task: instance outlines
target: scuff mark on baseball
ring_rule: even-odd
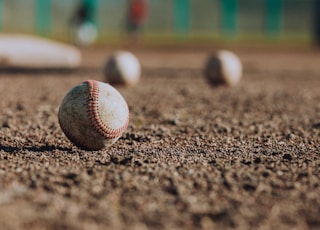
[[[126,101],[118,91],[109,84],[93,80],[88,80],[75,86],[67,93],[63,100],[59,109],[58,115],[60,127],[71,142],[80,148],[87,150],[100,150],[111,145],[116,142],[127,128],[129,121],[129,110]]]
[[[242,76],[242,64],[239,57],[234,53],[230,51],[224,50],[220,50],[210,55],[204,68],[204,72],[206,79],[207,77],[208,82],[215,86],[220,85],[224,85],[233,86],[237,84],[241,80]]]

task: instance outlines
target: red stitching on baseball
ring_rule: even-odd
[[[121,127],[117,129],[113,129],[106,127],[106,126],[101,119],[99,113],[98,109],[98,105],[99,89],[97,81],[93,80],[87,80],[86,83],[88,83],[89,88],[88,107],[88,116],[90,120],[91,123],[98,133],[104,137],[108,139],[110,138],[113,139],[121,136],[122,134],[126,129],[128,125],[129,121],[129,110],[128,113],[128,117],[125,124]]]

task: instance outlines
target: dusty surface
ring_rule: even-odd
[[[68,141],[62,132],[58,123],[57,114],[60,103],[71,87],[87,79],[104,80],[101,67],[110,53],[107,49],[84,50],[84,63],[81,69],[73,72],[61,71],[0,71],[0,229],[214,229],[320,229],[320,53],[316,51],[300,50],[235,50],[242,60],[244,67],[244,76],[240,84],[233,88],[220,87],[216,88],[209,86],[202,76],[202,67],[210,52],[203,50],[154,50],[134,51],[143,64],[143,75],[140,84],[132,88],[118,88],[129,104],[131,115],[130,125],[123,137],[110,148],[95,152],[79,150]]]

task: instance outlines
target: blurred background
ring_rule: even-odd
[[[149,0],[146,12],[146,17],[140,32],[146,45],[185,44],[207,45],[221,43],[235,43],[250,44],[271,43],[308,45],[317,43],[319,35],[317,24],[319,12],[319,0]],[[23,33],[34,34],[68,42],[72,42],[72,26],[79,14],[80,7],[85,5],[86,11],[83,19],[91,22],[97,28],[97,36],[92,45],[107,44],[122,44],[127,34],[127,17],[129,0],[0,0],[0,31],[6,33]]]

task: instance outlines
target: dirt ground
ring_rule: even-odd
[[[62,132],[57,119],[57,113],[63,97],[73,86],[87,79],[104,80],[102,67],[111,50],[101,48],[83,50],[84,60],[82,68],[74,71],[28,71],[0,70],[0,229],[213,229],[320,229],[320,51],[285,49],[233,49],[241,58],[244,68],[243,80],[235,87],[212,87],[204,80],[202,68],[211,50],[183,49],[146,49],[133,51],[141,61],[143,68],[142,79],[136,87],[118,88],[129,105],[131,116],[129,127],[122,137],[112,147],[99,151],[83,151],[72,145]]]

